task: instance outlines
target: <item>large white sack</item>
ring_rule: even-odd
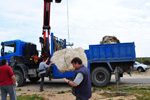
[[[54,52],[52,59],[51,57],[51,62],[55,64],[59,70],[59,71],[63,72],[70,71],[74,71],[75,70],[71,63],[71,60],[75,57],[79,57],[82,61],[82,62],[86,67],[87,65],[87,58],[85,53],[84,52],[84,48],[83,50],[80,46],[79,48],[71,49],[73,48],[68,48],[56,51],[57,52]]]

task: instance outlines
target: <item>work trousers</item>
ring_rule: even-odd
[[[17,100],[16,92],[15,91],[15,87],[14,89],[13,85],[2,85],[1,87],[0,85],[1,91],[1,99],[3,100],[7,100],[7,95],[9,92],[10,100]]]
[[[76,97],[76,100],[83,100],[83,99]],[[88,99],[87,98],[87,100],[88,100]]]
[[[48,76],[50,79],[51,77],[51,68],[47,68],[46,71],[46,76],[45,74],[46,78]]]
[[[51,70],[52,69],[48,68],[46,69],[46,73],[44,73],[40,74],[41,80],[40,86],[40,90],[43,90],[44,81],[44,77],[50,76],[49,77],[51,80]]]
[[[44,76],[45,78],[46,73],[42,73],[44,74],[40,74],[41,80],[40,86],[40,90],[43,90],[44,80]]]

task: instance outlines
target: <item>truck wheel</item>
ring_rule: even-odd
[[[96,68],[92,71],[91,78],[93,85],[100,87],[106,86],[110,81],[110,77],[111,77],[110,73],[106,68],[102,67],[98,67]]]
[[[25,82],[24,83],[24,78],[22,74],[19,70],[15,70],[17,71],[14,71],[14,73],[16,80],[18,84],[18,87],[22,86]]]
[[[30,81],[34,83],[38,81],[40,78],[41,77],[33,77],[28,79],[30,80]]]

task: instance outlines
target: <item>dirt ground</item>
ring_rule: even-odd
[[[56,82],[45,82],[44,86],[44,90],[43,92],[39,92],[39,90],[40,82],[36,83],[32,84],[34,83],[27,82],[24,86],[20,87],[16,87],[15,90],[16,88],[17,95],[23,95],[21,96],[30,95],[37,94],[39,96],[47,98],[45,99],[48,100],[75,100],[75,96],[72,95],[71,91],[71,87],[62,80],[60,82],[54,81]],[[133,72],[132,77],[128,76],[130,75],[125,74],[124,77],[125,78],[135,78],[149,77],[150,75],[150,70],[147,70],[149,71],[138,73],[140,72],[135,71]],[[106,92],[109,92],[104,90],[103,90],[101,91],[97,91],[93,93],[92,92],[92,97],[88,100],[110,100],[110,98],[106,98],[105,96],[99,94]],[[125,96],[122,96],[112,97],[111,100],[117,100],[121,99],[126,100],[134,100],[132,99],[136,100],[136,97],[134,96],[129,95]],[[146,86],[144,85],[150,86],[150,84],[120,84],[119,87],[126,87],[135,85],[138,86],[143,86],[141,85]],[[116,88],[116,84],[111,84],[108,86],[112,86]],[[114,76],[111,77],[114,78]],[[92,89],[94,88],[93,86]],[[114,93],[116,92],[115,90]]]

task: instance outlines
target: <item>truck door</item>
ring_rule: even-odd
[[[1,48],[1,52],[0,61],[3,59],[7,59],[8,61],[9,63],[9,61],[12,55],[13,56],[14,56],[16,52],[16,43],[15,42],[9,43],[3,43],[2,41],[1,45],[2,47]]]

